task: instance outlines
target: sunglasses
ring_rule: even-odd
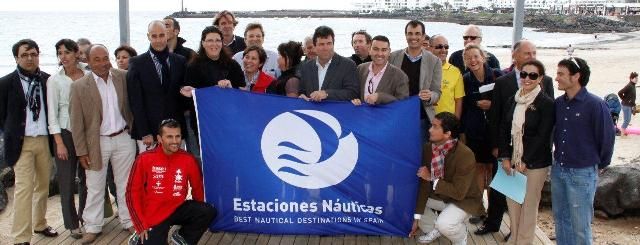
[[[463,36],[464,41],[465,40],[470,40],[468,39],[472,40],[472,41],[477,39],[481,37],[477,36]]]
[[[577,60],[573,57],[567,59],[572,62],[578,69],[581,69],[579,65],[578,64]]]
[[[539,78],[540,74],[531,72],[532,73],[528,73],[524,71],[521,71],[520,74],[521,79],[526,79],[528,76],[531,80],[535,80]]]
[[[445,45],[439,44],[441,45],[434,46],[434,49],[443,49],[443,48],[447,50],[449,49],[449,45]]]

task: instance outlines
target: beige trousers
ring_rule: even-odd
[[[509,198],[507,198],[508,211],[510,219],[511,236],[508,244],[532,244],[535,237],[535,231],[538,213],[538,207],[541,197],[541,192],[549,172],[549,167],[545,168],[537,169],[528,169],[524,174],[527,178],[527,184],[525,198],[523,204],[518,203]]]
[[[48,226],[45,218],[47,206],[47,199],[49,191],[49,180],[52,167],[52,156],[50,150],[47,136],[39,136],[37,137],[24,137],[24,140],[20,156],[14,167],[15,177],[14,205],[14,216],[12,230],[12,234],[15,243],[31,242],[32,234],[33,230],[43,230]]]

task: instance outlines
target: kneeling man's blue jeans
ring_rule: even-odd
[[[598,171],[597,166],[582,168],[568,168],[560,166],[557,162],[552,166],[551,175],[552,207],[555,222],[556,238],[557,245],[579,245],[592,244],[592,238],[591,225],[593,214],[593,205],[598,175]]]

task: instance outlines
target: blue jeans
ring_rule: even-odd
[[[628,126],[630,122],[632,113],[632,107],[628,106],[622,106],[623,117],[623,121],[622,128],[626,129]]]
[[[552,166],[551,175],[552,207],[555,222],[556,238],[557,245],[577,245],[592,244],[592,239],[591,224],[594,210],[593,205],[596,187],[598,172],[597,166],[582,168],[565,168],[556,163]]]

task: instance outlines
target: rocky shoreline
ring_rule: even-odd
[[[471,24],[491,26],[513,26],[513,13],[507,13],[479,12],[478,13],[443,11],[403,11],[362,14],[352,11],[314,10],[268,10],[266,11],[248,11],[234,12],[239,18],[365,18],[388,19],[419,19],[428,22],[442,22],[455,23],[464,25]],[[525,27],[535,28],[539,31],[549,32],[578,33],[588,34],[609,32],[626,33],[640,30],[640,22],[637,20],[631,20],[627,21],[622,19],[618,21],[596,16],[563,15],[553,14],[536,14],[530,13],[525,16]],[[217,12],[211,11],[206,12],[176,12],[171,15],[178,18],[213,18]]]

